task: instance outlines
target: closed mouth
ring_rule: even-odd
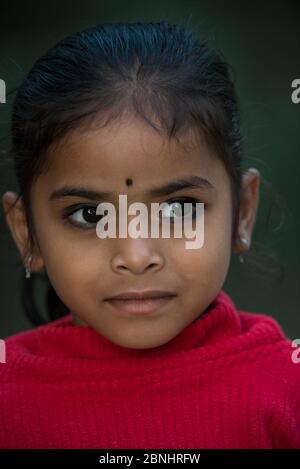
[[[160,310],[164,306],[178,295],[167,293],[169,294],[164,294],[160,291],[160,296],[153,296],[137,295],[127,294],[128,298],[120,297],[115,297],[105,300],[109,303],[118,311],[124,312],[131,315],[145,315],[153,313]]]
[[[131,291],[123,292],[119,294],[112,297],[106,299],[106,301],[118,300],[122,300],[126,301],[130,300],[134,301],[138,301],[161,298],[172,297],[176,296],[177,295],[173,292],[160,290],[150,290],[146,291]]]

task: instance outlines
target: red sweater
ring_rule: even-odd
[[[90,327],[72,325],[71,314],[44,326],[13,335],[6,339],[6,363],[0,363],[0,448],[59,448],[140,449],[251,448],[300,448],[300,363],[293,363],[291,341],[287,339],[276,321],[269,316],[239,311],[226,293],[221,291],[206,313],[188,326],[170,342],[154,349],[142,350],[127,349],[111,342]]]

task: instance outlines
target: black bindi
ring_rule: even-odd
[[[126,181],[126,185],[129,186],[133,184],[133,182],[131,178],[127,178]]]

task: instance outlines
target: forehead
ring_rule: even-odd
[[[124,185],[125,178],[131,178],[135,184],[145,184],[152,179],[154,183],[160,178],[166,179],[187,174],[199,173],[213,178],[226,177],[225,171],[221,162],[214,153],[213,149],[208,146],[199,132],[192,128],[187,129],[176,138],[170,140],[164,135],[158,132],[146,123],[138,119],[132,119],[125,121],[116,121],[98,129],[81,131],[80,129],[69,134],[58,145],[54,145],[48,152],[48,169],[45,177],[59,182],[74,181],[81,182],[87,180],[92,183],[102,181],[107,185],[108,181]]]

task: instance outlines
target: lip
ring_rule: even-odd
[[[107,299],[106,300],[111,306],[119,312],[124,313],[128,315],[147,315],[155,313],[172,300],[176,295],[175,293],[167,291],[157,290],[150,290],[146,291],[138,291],[124,292]]]
[[[167,297],[156,298],[152,298],[140,300],[123,300],[117,299],[105,300],[110,304],[119,312],[124,313],[131,315],[148,315],[156,312],[159,310],[174,298],[174,296],[165,296]]]
[[[176,295],[174,292],[161,290],[142,290],[138,291],[130,291],[122,292],[112,297],[107,298],[106,300],[140,300],[159,298],[174,296]]]

